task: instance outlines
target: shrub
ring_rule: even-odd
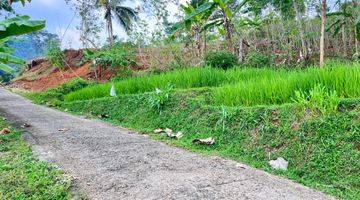
[[[163,90],[161,90],[157,88],[156,89],[155,93],[150,96],[149,100],[150,106],[158,112],[161,112],[163,109],[166,103],[170,100],[174,87],[172,84],[168,84],[166,88]]]
[[[217,68],[228,69],[234,67],[237,63],[237,57],[232,53],[225,51],[220,51],[218,52],[211,52],[206,55],[204,60],[205,64],[206,65]]]
[[[58,93],[60,93],[64,95],[74,91],[79,90],[88,86],[89,84],[89,82],[84,80],[80,78],[76,78],[64,84],[63,84],[57,88],[48,90],[50,91],[54,91]]]
[[[53,40],[49,42],[46,48],[46,57],[50,62],[52,65],[61,69],[65,68],[64,67],[65,62],[64,61],[65,56],[60,46],[60,42],[56,40]]]
[[[136,53],[134,49],[131,45],[118,43],[111,47],[106,47],[98,51],[92,52],[94,51],[86,50],[84,53],[84,61],[96,61],[96,67],[100,67],[104,69],[111,68],[109,69],[114,69],[118,70],[117,76],[121,78],[125,78],[131,76],[132,72],[130,67],[137,65],[135,59],[136,61]]]
[[[321,114],[326,115],[334,112],[338,110],[338,107],[340,103],[340,99],[338,96],[336,91],[328,92],[327,92],[326,88],[321,86],[322,85],[318,85],[316,86],[310,90],[308,94],[307,93],[300,90],[295,92],[295,97],[294,102],[296,102],[299,107],[304,110],[309,109],[320,112]]]
[[[96,60],[96,64],[106,68],[108,67],[113,68],[126,68],[132,65],[136,65],[136,54],[133,47],[130,46],[126,44],[116,44],[112,47],[106,47],[98,51],[94,52],[87,50],[85,53],[85,60],[88,61],[92,60]]]
[[[245,62],[246,65],[252,67],[260,68],[261,67],[267,67],[272,66],[273,63],[272,58],[266,55],[260,53],[254,52],[252,52],[246,57]]]

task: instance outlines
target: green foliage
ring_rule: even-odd
[[[115,83],[117,94],[133,94],[154,91],[156,87],[161,89],[166,87],[168,83],[175,85],[179,89],[203,87],[218,87],[212,89],[214,94],[214,104],[232,106],[240,105],[247,106],[267,104],[276,104],[291,103],[296,91],[300,91],[308,92],[316,85],[321,84],[331,91],[336,91],[340,97],[360,97],[360,88],[356,86],[360,85],[360,78],[358,75],[360,72],[360,68],[359,64],[355,63],[353,65],[341,63],[333,63],[329,62],[324,70],[317,68],[311,68],[304,70],[293,70],[289,71],[281,69],[277,70],[265,68],[258,69],[254,68],[240,69],[236,68],[225,71],[221,69],[207,68],[193,68],[175,71],[158,75],[154,75],[123,80]],[[65,96],[65,101],[83,100],[104,97],[108,97],[111,84],[103,84],[95,85],[70,93]]]
[[[153,112],[153,108],[147,101],[152,94],[121,95],[117,98],[104,98],[85,101],[68,102],[61,105],[61,108],[78,113],[96,116],[105,115],[109,116],[108,120],[118,125],[136,130],[143,133],[152,133],[154,129],[167,127],[173,130],[184,132],[184,136],[179,140],[171,140],[166,137],[154,134],[152,137],[189,150],[211,155],[215,155],[249,164],[253,167],[264,169],[269,172],[283,176],[305,185],[343,199],[359,199],[360,195],[358,187],[360,180],[359,172],[360,164],[360,153],[356,147],[359,136],[360,128],[359,124],[360,100],[340,104],[342,111],[327,115],[321,115],[309,119],[299,113],[297,107],[287,106],[278,106],[251,108],[202,106],[198,100],[211,98],[211,93],[200,90],[175,92],[160,114]],[[288,171],[277,171],[270,168],[268,161],[283,156],[289,163]],[[215,138],[215,145],[209,146],[193,145],[192,140],[199,137],[204,138],[211,137]]]
[[[74,91],[76,91],[86,87],[90,85],[90,83],[80,78],[76,78],[71,81],[64,84],[56,88],[50,89],[47,91],[39,93],[29,93],[21,94],[32,100],[33,102],[41,104],[46,104],[50,106],[57,106],[64,100],[64,96]]]
[[[71,181],[69,178],[65,177],[61,171],[46,163],[38,161],[33,155],[30,147],[22,138],[21,133],[11,128],[11,133],[7,135],[0,135],[1,144],[0,145],[0,198],[3,199],[71,199],[70,193]],[[0,131],[1,129],[9,126],[1,118],[0,120]]]
[[[157,88],[156,89],[155,93],[152,94],[149,98],[149,102],[151,107],[157,111],[160,112],[164,109],[164,107],[169,100],[170,100],[174,87],[173,85],[169,84],[168,85],[164,90],[161,90]]]
[[[0,39],[2,39],[13,36],[21,35],[37,31],[43,29],[45,26],[45,21],[40,20],[34,21],[36,20],[30,20],[30,16],[22,15],[24,16],[19,16],[1,21],[0,22]]]
[[[98,51],[93,52],[88,50],[85,53],[85,61],[96,61],[96,65],[105,68],[111,68],[119,70],[120,74],[125,74],[129,73],[130,69],[130,67],[136,65],[136,53],[134,47],[133,47],[129,44],[115,44],[112,48],[106,47]]]
[[[340,98],[338,96],[336,91],[327,92],[326,88],[321,86],[322,85],[318,85],[311,89],[308,95],[304,92],[300,91],[296,91],[295,94],[295,98],[294,100],[302,110],[310,109],[316,112],[317,111],[324,115],[330,114],[335,112],[338,110],[338,106],[340,102]]]
[[[61,69],[64,69],[65,61],[65,57],[64,53],[61,49],[60,42],[56,40],[53,40],[49,42],[46,48],[46,58],[50,61],[52,65]]]
[[[237,58],[233,53],[225,51],[219,51],[217,52],[211,52],[206,55],[204,59],[205,65],[217,68],[220,68],[225,70],[234,67],[237,63]]]
[[[214,89],[214,100],[217,105],[225,105],[232,106],[241,105],[245,106],[264,105],[291,103],[295,96],[295,91],[302,91],[309,94],[310,90],[319,84],[323,86],[329,91],[336,91],[339,96],[343,98],[356,98],[360,97],[360,90],[358,86],[360,83],[360,68],[358,64],[354,64],[354,66],[343,66],[336,64],[332,66],[329,64],[327,68],[323,69],[315,68],[311,68],[301,71],[297,70],[289,71],[280,71],[275,75],[271,74],[246,81],[240,81],[236,84]]]
[[[273,61],[272,58],[264,54],[259,53],[255,52],[253,52],[246,56],[245,64],[250,67],[262,68],[263,67],[269,67],[273,65]]]
[[[29,16],[19,16],[7,19],[0,22],[0,70],[6,73],[12,73],[13,69],[7,64],[24,64],[25,61],[12,55],[13,50],[5,44],[11,36],[23,35],[24,34],[29,33],[43,29],[45,26],[45,21],[31,21]],[[25,0],[20,2],[25,3]]]

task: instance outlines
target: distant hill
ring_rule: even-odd
[[[28,61],[35,58],[42,57],[45,55],[46,46],[50,40],[58,40],[58,36],[56,34],[50,33],[46,31],[42,31],[34,33],[17,37],[15,37],[7,43],[8,46],[14,48],[14,55]]]

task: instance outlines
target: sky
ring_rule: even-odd
[[[18,3],[14,5],[14,9],[17,14],[29,15],[32,19],[37,20],[39,19],[46,20],[46,28],[49,32],[58,34],[62,40],[64,34],[64,30],[69,26],[69,28],[63,40],[63,47],[66,48],[70,47],[73,48],[78,48],[82,45],[79,40],[79,34],[76,28],[80,21],[79,17],[76,14],[65,2],[64,0],[32,0],[32,2],[28,3],[24,6]]]
[[[18,14],[22,14],[29,15],[33,19],[42,19],[46,20],[46,28],[49,32],[58,34],[62,42],[62,48],[81,48],[80,34],[76,27],[80,24],[80,17],[76,13],[70,6],[65,3],[65,0],[32,0],[32,2],[25,5],[27,6],[23,6],[19,3],[13,5],[15,10]],[[114,33],[121,38],[126,38],[126,35],[122,28],[116,23],[114,23]],[[137,0],[128,0],[123,5],[133,7]],[[105,42],[106,34],[105,29],[100,35]],[[147,21],[149,25],[154,24],[154,20],[148,19]],[[172,7],[170,12],[176,12],[176,8]],[[184,4],[188,0],[180,0],[179,2]],[[329,0],[330,5],[335,0]]]
[[[65,3],[65,0],[32,0],[31,3],[27,3],[24,7],[20,3],[14,4],[14,9],[17,14],[28,15],[33,19],[41,19],[46,20],[46,30],[52,33],[57,33],[62,41],[62,48],[72,48],[76,49],[81,48],[80,35],[79,30],[78,32],[77,27],[80,23],[80,17],[76,13],[70,6]],[[120,38],[125,39],[128,37],[124,31],[117,23],[113,23],[114,29],[114,33]],[[134,8],[138,0],[127,0],[123,5]],[[143,15],[141,18],[145,18],[150,27],[154,27],[155,23],[155,19],[151,19],[147,16]],[[107,36],[105,30],[100,33],[101,40],[105,41]],[[176,9],[173,5],[170,9],[176,12],[177,7]],[[179,0],[183,3],[187,0]]]
[[[70,6],[65,3],[65,0],[32,0],[32,2],[28,3],[23,7],[20,3],[14,4],[14,9],[17,14],[24,15],[29,15],[32,19],[40,20],[38,19],[46,20],[46,30],[52,33],[58,34],[62,42],[62,48],[71,48],[76,49],[81,48],[80,34],[77,28],[81,21],[79,15]],[[118,24],[114,23],[114,33],[121,38],[125,38],[127,37],[124,31]],[[107,36],[106,32],[104,31],[99,35],[104,41]]]

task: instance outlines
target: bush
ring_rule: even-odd
[[[228,69],[234,67],[237,63],[237,57],[232,53],[225,51],[220,51],[218,52],[211,52],[206,55],[204,60],[205,64],[206,65],[217,68]]]
[[[50,61],[52,65],[61,69],[65,68],[64,67],[65,62],[64,61],[65,56],[60,46],[60,42],[56,40],[53,40],[49,42],[46,48],[46,58]]]
[[[260,68],[261,67],[267,67],[272,66],[273,63],[272,58],[266,55],[260,53],[254,52],[253,52],[249,54],[245,60],[246,65],[252,67]]]
[[[126,44],[115,44],[112,48],[107,47],[102,49],[98,51],[94,52],[87,50],[85,53],[85,60],[88,61],[96,60],[96,64],[106,68],[108,67],[113,68],[126,68],[132,65],[136,65],[136,54],[133,47]]]
[[[340,103],[340,99],[338,96],[336,91],[334,91],[328,92],[325,87],[321,86],[322,85],[317,85],[309,91],[309,94],[300,90],[295,92],[295,97],[294,102],[296,102],[299,107],[303,110],[309,109],[315,111],[317,111],[324,115],[331,114],[337,111]]]
[[[89,85],[89,82],[84,80],[80,78],[76,78],[64,84],[63,84],[57,88],[48,90],[51,91],[55,91],[56,93],[60,93],[64,95],[74,91],[79,90],[83,88],[84,88]]]

